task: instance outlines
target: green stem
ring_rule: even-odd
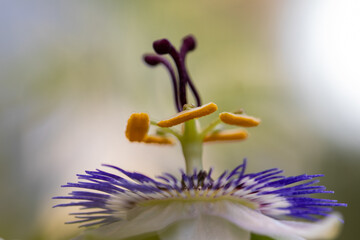
[[[160,129],[161,129],[161,131],[165,133],[169,133],[173,135],[180,140],[181,140],[182,137],[180,133],[177,131],[173,129],[169,128],[163,128],[158,126],[156,121],[150,121],[150,124],[156,126]]]
[[[203,141],[202,143],[203,138],[202,137],[199,133],[198,131],[197,120],[193,119],[188,121],[184,123],[184,131],[183,135],[180,140],[182,145],[182,148],[185,160],[186,168],[186,172],[187,174],[191,174],[193,173],[193,169],[201,170],[203,169],[202,162],[202,147]]]
[[[203,138],[218,125],[222,122],[221,121],[219,117],[218,119],[215,120],[203,130],[200,134],[201,137]]]

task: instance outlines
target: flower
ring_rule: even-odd
[[[64,196],[54,198],[71,201],[59,204],[54,207],[78,206],[83,211],[72,213],[77,220],[68,223],[79,223],[83,227],[91,227],[79,238],[84,239],[89,235],[103,239],[195,239],[250,239],[252,233],[279,239],[333,239],[339,231],[342,222],[338,213],[332,213],[332,207],[347,206],[334,200],[314,198],[312,194],[334,193],[326,190],[324,186],[316,185],[319,181],[315,179],[324,175],[302,175],[287,177],[281,175],[282,171],[277,168],[270,169],[255,173],[245,173],[247,161],[230,171],[224,171],[217,179],[212,176],[213,169],[203,170],[202,159],[202,147],[204,142],[221,142],[247,139],[248,134],[244,127],[254,127],[260,125],[260,119],[245,114],[243,110],[220,113],[216,119],[205,128],[201,128],[198,119],[216,112],[218,108],[215,103],[202,104],[198,93],[185,68],[185,55],[196,47],[194,36],[186,36],[179,53],[168,40],[162,39],[154,42],[153,46],[158,55],[150,54],[144,56],[145,62],[152,66],[160,64],[164,65],[169,72],[173,85],[177,114],[167,119],[159,121],[151,120],[147,113],[133,113],[128,120],[125,134],[129,141],[134,142],[173,145],[175,141],[174,137],[180,142],[185,160],[185,170],[181,170],[181,177],[166,173],[153,178],[137,172],[130,172],[116,166],[105,164],[112,172],[98,169],[77,175],[79,180],[77,183],[69,183],[63,186],[77,189]],[[192,92],[198,106],[187,104],[186,90],[188,86]],[[178,70],[178,79],[169,61],[161,55],[168,54],[173,58]],[[226,125],[236,127],[232,129],[225,129]],[[155,133],[150,133],[152,127],[156,127]],[[176,129],[176,125],[182,125],[182,129]],[[305,221],[295,221],[290,219],[304,219]]]
[[[78,175],[78,179],[85,180],[74,183],[69,183],[62,187],[71,187],[85,189],[85,191],[72,191],[69,196],[57,197],[55,199],[68,199],[77,201],[57,205],[57,207],[74,206],[81,206],[85,211],[73,214],[78,220],[69,223],[80,223],[84,226],[105,225],[101,231],[101,236],[117,239],[148,233],[155,234],[162,236],[171,235],[174,227],[182,231],[183,220],[199,226],[194,229],[186,229],[184,234],[188,234],[193,239],[224,239],[224,234],[229,234],[230,239],[248,239],[249,232],[265,235],[278,239],[326,239],[335,235],[338,229],[340,222],[335,215],[329,215],[330,207],[347,205],[333,200],[312,198],[308,196],[317,193],[333,193],[325,190],[324,186],[315,185],[319,181],[314,179],[323,175],[303,175],[288,177],[279,174],[283,171],[276,168],[266,170],[261,172],[246,174],[246,159],[243,163],[231,171],[225,171],[217,179],[212,179],[212,171],[195,170],[189,175],[182,171],[180,179],[168,173],[164,173],[154,179],[136,172],[129,172],[112,165],[103,165],[117,171],[119,175],[101,170],[91,171]],[[238,238],[226,232],[226,229],[206,230],[207,227],[215,227],[220,222],[224,222],[228,225],[232,224],[240,229],[244,237]],[[324,220],[314,223],[276,220],[285,216],[307,219],[311,221],[317,220],[316,216],[329,216]],[[100,232],[92,232],[96,235]]]

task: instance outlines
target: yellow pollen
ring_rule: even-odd
[[[214,112],[217,110],[217,105],[214,103],[210,102],[210,103],[194,108],[180,112],[174,116],[168,119],[158,122],[157,125],[161,127],[171,127],[182,123],[195,118],[199,118],[205,116]]]
[[[128,120],[125,134],[129,141],[133,142],[134,141],[141,142],[146,136],[149,129],[150,122],[148,113],[133,113]]]
[[[205,142],[220,141],[226,141],[239,140],[243,140],[247,138],[248,136],[248,135],[247,131],[243,130],[233,129],[235,130],[224,130],[211,133],[206,136],[205,137],[203,141]]]
[[[257,118],[245,115],[240,114],[236,114],[228,112],[223,112],[219,114],[221,121],[227,124],[245,127],[254,127],[260,124],[261,120]]]
[[[144,143],[148,143],[165,144],[172,145],[174,144],[174,140],[172,138],[163,136],[149,135],[148,135],[142,140]]]

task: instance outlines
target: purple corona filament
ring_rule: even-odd
[[[324,186],[314,185],[320,181],[315,179],[324,175],[303,175],[288,177],[281,175],[282,170],[275,168],[256,173],[245,174],[246,159],[243,163],[230,172],[226,171],[216,179],[212,179],[212,169],[206,172],[194,170],[192,174],[188,175],[182,172],[180,180],[167,172],[154,179],[139,173],[126,171],[113,165],[102,165],[118,171],[119,175],[100,170],[88,171],[84,174],[77,175],[80,181],[76,183],[69,183],[61,187],[68,187],[82,189],[73,191],[67,196],[56,197],[53,199],[62,199],[71,200],[71,202],[56,205],[55,207],[81,206],[81,212],[72,213],[78,220],[67,223],[79,223],[84,227],[96,225],[102,225],[124,220],[119,213],[125,212],[147,201],[156,200],[177,200],[193,198],[197,202],[206,197],[209,200],[223,197],[243,200],[255,206],[255,210],[270,217],[277,218],[285,216],[306,219],[310,221],[316,221],[321,217],[329,215],[334,206],[348,206],[335,200],[315,198],[308,196],[312,194],[333,193],[332,191],[326,191]]]
[[[195,37],[189,35],[184,38],[179,53],[176,49],[167,39],[162,39],[158,40],[153,43],[153,47],[157,55],[149,54],[144,56],[144,59],[146,63],[152,66],[162,63],[166,68],[169,72],[172,80],[174,92],[175,101],[175,105],[178,112],[182,111],[185,104],[187,104],[187,99],[186,88],[188,84],[193,94],[196,101],[197,106],[201,106],[201,102],[199,94],[190,78],[186,68],[185,61],[187,53],[195,49],[196,45]],[[176,67],[178,71],[178,79],[177,81],[173,70],[170,64],[166,59],[159,56],[158,55],[163,55],[165,54],[169,54],[175,62]]]

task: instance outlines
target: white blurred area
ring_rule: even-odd
[[[316,1],[288,1],[283,10],[280,21],[282,41],[277,42],[280,44],[279,49],[282,53],[280,62],[292,88],[292,93],[298,99],[299,109],[310,122],[314,129],[319,132],[326,138],[346,148],[357,149],[360,143],[360,10],[360,1],[354,0],[339,1],[335,0],[320,0]]]
[[[129,171],[145,172],[151,176],[155,176],[163,171],[170,171],[175,166],[182,166],[181,156],[176,152],[181,150],[176,147],[161,147],[157,145],[147,145],[139,143],[130,143],[125,137],[125,130],[127,118],[133,111],[125,107],[121,107],[121,103],[115,101],[111,104],[98,102],[90,104],[89,103],[79,106],[75,109],[70,109],[73,103],[60,106],[49,116],[24,134],[22,142],[23,146],[22,153],[27,159],[23,166],[29,174],[29,180],[35,176],[41,179],[45,178],[49,173],[53,173],[60,178],[63,183],[77,180],[76,173],[84,173],[85,170],[91,170],[101,167],[101,164],[112,164],[123,168]],[[58,193],[60,189],[50,192],[48,197],[52,197],[54,193]],[[165,158],[165,156],[174,156],[170,158]],[[68,192],[67,188],[66,190],[62,192]]]
[[[74,104],[73,102],[59,107],[49,116],[36,126],[32,127],[25,135],[22,142],[23,146],[22,151],[26,159],[23,165],[26,175],[25,180],[32,182],[43,182],[39,187],[44,189],[37,203],[40,211],[37,215],[39,223],[47,222],[41,230],[49,236],[60,228],[67,233],[78,228],[74,225],[70,226],[62,224],[73,219],[67,215],[75,209],[56,208],[49,211],[53,205],[64,202],[60,200],[48,201],[55,196],[66,196],[70,190],[55,185],[59,183],[64,184],[78,181],[76,174],[84,174],[86,170],[101,169],[116,173],[114,170],[101,166],[101,164],[111,164],[122,168],[128,171],[140,172],[152,177],[158,175],[162,172],[171,172],[176,174],[176,170],[183,165],[179,147],[165,147],[153,146],[137,143],[131,143],[125,139],[124,134],[127,118],[133,111],[124,107],[118,102],[109,103],[99,102],[90,104],[89,102],[75,108],[70,107]]]
[[[151,44],[156,38],[167,37],[177,45],[185,34],[192,33],[199,39],[199,48],[189,59],[191,73],[205,101],[214,101],[225,111],[244,106],[247,112],[264,120],[259,128],[249,130],[251,138],[243,143],[206,145],[204,154],[205,166],[217,166],[216,174],[226,167],[235,166],[246,156],[249,160],[249,168],[258,171],[276,166],[285,169],[287,174],[301,174],[307,171],[317,171],[327,149],[327,141],[357,150],[360,142],[360,69],[357,65],[360,61],[360,2],[347,0],[342,1],[330,0],[260,1],[251,0],[243,1],[232,0],[189,3],[155,1],[150,3],[135,1],[116,1],[112,2],[92,1],[83,2],[37,1],[5,1],[0,4],[0,162],[0,237],[9,236],[22,239],[38,239],[29,237],[43,234],[43,239],[67,239],[64,233],[73,231],[76,227],[62,224],[73,219],[66,214],[73,209],[52,209],[51,206],[62,201],[51,200],[51,197],[68,193],[69,189],[62,189],[59,185],[76,180],[76,175],[101,167],[101,163],[110,163],[131,171],[137,171],[153,176],[165,171],[175,173],[183,164],[179,145],[172,147],[151,146],[128,142],[124,135],[127,118],[132,112],[147,112],[156,120],[172,115],[174,111],[168,75],[162,68],[150,69],[141,62],[141,55],[146,52],[152,52]]]
[[[139,66],[144,70],[148,70],[141,59],[145,47],[151,51],[151,41],[144,41],[141,32],[135,27],[133,22],[126,22],[129,17],[125,12],[120,17],[107,5],[91,1],[87,3],[76,2],[67,4],[53,1],[46,4],[35,4],[26,1],[10,2],[3,2],[0,12],[0,32],[4,35],[0,41],[0,84],[0,188],[2,192],[0,200],[0,237],[23,239],[37,239],[38,234],[47,239],[66,239],[78,226],[63,224],[73,219],[67,214],[75,209],[51,208],[62,201],[50,199],[55,196],[66,195],[70,189],[64,189],[59,186],[77,180],[76,174],[81,174],[88,170],[102,168],[101,164],[114,164],[130,171],[143,172],[152,177],[165,171],[176,173],[179,168],[183,166],[179,147],[161,147],[128,142],[125,138],[126,122],[131,113],[138,111],[148,112],[157,107],[150,102],[139,107],[150,95],[146,94],[155,84],[150,81],[142,82],[133,79],[147,79],[137,75]]]

